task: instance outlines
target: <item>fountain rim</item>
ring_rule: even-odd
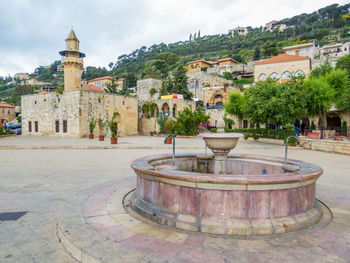
[[[305,181],[316,180],[323,174],[323,169],[317,165],[316,165],[298,160],[287,159],[287,164],[297,165],[301,167],[300,170],[293,172],[289,172],[281,174],[259,175],[241,175],[219,174],[212,174],[186,171],[173,169],[155,170],[155,166],[151,165],[151,162],[169,159],[170,161],[173,155],[167,154],[163,154],[159,155],[152,155],[139,158],[131,162],[130,166],[135,172],[160,178],[191,182],[192,183],[219,184],[257,185],[268,184],[280,184],[301,183],[305,183]],[[228,158],[246,159],[268,161],[279,163],[283,163],[285,158],[274,157],[262,155],[238,154],[229,154]],[[199,154],[192,153],[194,154],[180,154],[176,155],[175,159],[195,157]]]
[[[198,135],[204,139],[233,139],[242,138],[245,136],[241,133],[200,133],[202,134]]]

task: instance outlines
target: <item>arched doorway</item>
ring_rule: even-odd
[[[223,97],[221,94],[217,94],[213,95],[213,96],[211,100],[211,103],[214,107],[220,109],[218,108],[223,108],[223,102],[224,104]]]
[[[162,106],[162,111],[164,115],[169,116],[170,112],[169,106],[168,103],[165,102]]]
[[[337,113],[333,112],[327,114],[327,129],[332,130],[340,131],[341,127],[341,119]]]

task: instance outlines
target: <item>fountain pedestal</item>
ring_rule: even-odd
[[[237,145],[239,138],[243,137],[243,134],[237,133],[203,133],[202,136],[208,148],[211,149],[214,154],[214,174],[223,174],[227,173],[227,166],[226,164],[227,156],[232,149]]]

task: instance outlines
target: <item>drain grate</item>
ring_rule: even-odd
[[[0,213],[0,221],[15,221],[17,220],[27,213],[29,211],[22,211],[18,212],[8,212]]]

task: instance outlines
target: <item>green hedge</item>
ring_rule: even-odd
[[[272,129],[259,128],[255,128],[253,129],[225,129],[225,132],[233,132],[240,133],[244,134],[246,138],[249,137],[253,137],[254,139],[261,138],[267,138],[284,140],[289,136],[293,135],[295,131],[287,129],[278,130]]]

